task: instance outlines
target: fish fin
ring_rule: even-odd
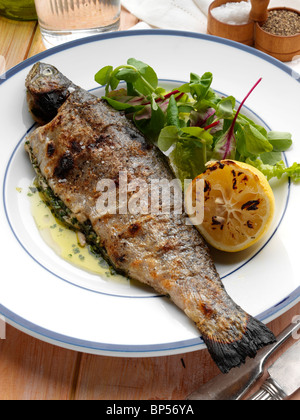
[[[212,358],[220,369],[222,373],[226,374],[233,368],[238,367],[245,362],[247,357],[254,358],[256,355],[258,350],[277,341],[273,333],[262,323],[253,317],[249,316],[247,327],[243,336],[240,340],[229,343],[219,341],[203,336],[203,338]]]

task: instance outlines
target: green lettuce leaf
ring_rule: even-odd
[[[292,181],[296,182],[300,182],[300,164],[295,162],[291,167],[286,167],[284,161],[282,160],[273,165],[264,164],[259,158],[254,160],[254,161],[248,158],[245,162],[257,168],[266,176],[268,180],[275,178],[281,179],[283,175],[287,174],[286,175],[291,178]]]

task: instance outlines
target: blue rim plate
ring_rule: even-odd
[[[2,235],[0,250],[2,265],[0,283],[0,313],[15,327],[42,340],[68,348],[98,354],[117,356],[157,356],[187,352],[204,348],[204,344],[193,324],[173,305],[165,298],[148,289],[134,285],[114,283],[84,272],[60,259],[43,241],[33,221],[27,190],[34,176],[23,147],[26,135],[34,124],[26,108],[24,80],[32,65],[39,60],[54,65],[78,85],[90,90],[98,89],[92,77],[104,65],[118,65],[127,61],[128,57],[135,57],[152,65],[163,82],[178,84],[178,80],[188,80],[190,71],[200,74],[210,70],[214,75],[213,87],[220,92],[233,95],[240,101],[259,77],[263,77],[263,83],[249,99],[244,111],[270,129],[292,132],[294,139],[300,136],[297,118],[299,108],[300,84],[291,68],[255,49],[227,40],[195,33],[160,30],[142,30],[111,33],[74,41],[38,54],[8,71],[0,80],[1,150],[0,180],[1,190],[0,224]],[[297,219],[300,197],[297,187],[286,180],[272,182],[277,206],[274,224],[266,238],[250,250],[231,256],[213,251],[215,262],[228,292],[244,309],[264,322],[268,322],[278,317],[300,300],[300,285],[296,242],[299,231]],[[288,165],[299,160],[299,145],[295,142],[293,149],[284,156]]]

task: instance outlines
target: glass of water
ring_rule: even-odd
[[[44,44],[48,48],[76,39],[101,33],[119,30],[120,20],[121,4],[120,0],[35,0],[36,9],[38,17],[41,32]]]

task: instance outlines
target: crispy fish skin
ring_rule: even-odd
[[[227,293],[216,270],[207,245],[197,230],[186,223],[187,217],[185,213],[177,214],[173,211],[167,214],[98,214],[97,201],[102,193],[97,190],[98,182],[103,179],[113,179],[118,190],[119,172],[127,172],[128,182],[138,178],[144,180],[150,188],[151,180],[164,179],[171,181],[173,176],[161,152],[154,146],[150,145],[130,121],[122,114],[114,110],[103,101],[80,88],[76,87],[72,93],[66,95],[64,104],[59,108],[56,117],[44,126],[38,128],[27,137],[26,148],[32,160],[55,195],[59,197],[80,223],[90,222],[107,256],[115,268],[129,277],[151,286],[159,293],[170,296],[171,300],[195,323],[203,338],[213,359],[223,373],[245,362],[246,356],[255,357],[258,349],[275,341],[273,333],[263,324],[249,315],[236,304]],[[36,96],[41,84],[45,95],[47,83],[50,91],[53,85],[51,75],[52,71],[57,82],[58,71],[50,65],[40,64],[35,66],[26,81],[28,97],[32,98],[32,91]],[[63,76],[59,76],[63,86],[59,89],[66,92],[66,86],[75,86]],[[29,100],[29,108],[33,105]]]

